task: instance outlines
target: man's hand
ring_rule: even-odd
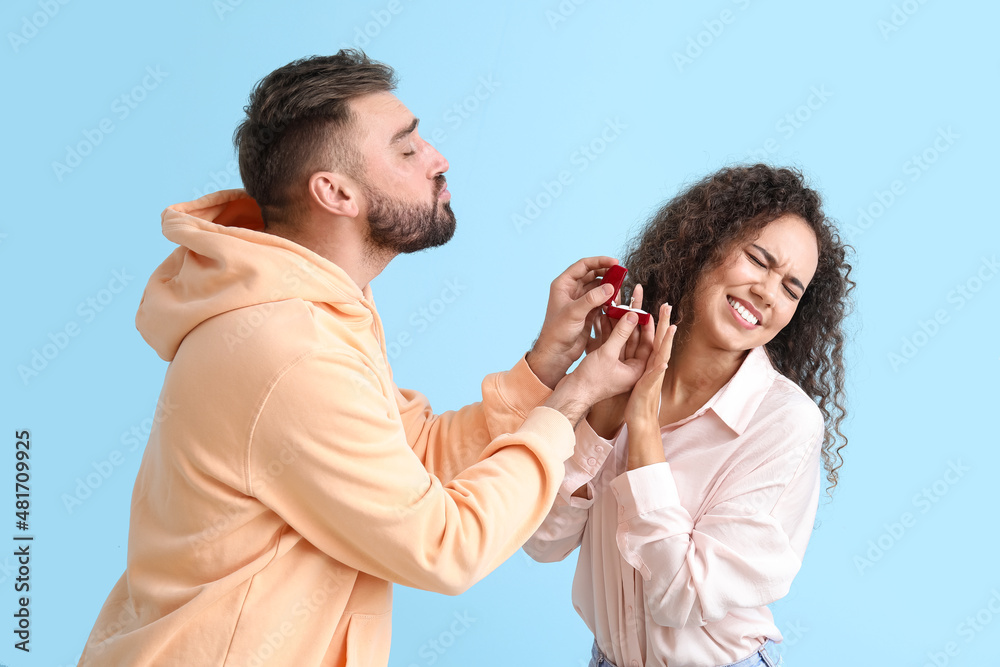
[[[613,288],[609,286],[601,286],[600,281],[605,271],[619,262],[614,258],[601,256],[581,259],[572,265],[552,282],[546,314],[540,334],[526,358],[527,363],[536,376],[550,388],[554,388],[587,347],[592,324],[599,312],[598,308],[611,296]]]
[[[636,344],[632,346],[629,342],[637,325],[638,318],[635,313],[629,313],[618,321],[604,344],[589,353],[575,370],[560,381],[545,405],[561,411],[575,426],[595,403],[629,391],[646,369],[648,359],[653,348],[654,325],[652,321],[642,327]]]

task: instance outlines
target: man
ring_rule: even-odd
[[[270,74],[256,86],[235,137],[245,190],[222,191],[165,210],[162,233],[179,246],[151,276],[137,315],[137,328],[163,359],[170,361],[157,416],[139,471],[132,499],[127,567],[100,613],[82,657],[82,665],[387,665],[390,639],[391,582],[451,594],[461,593],[509,557],[537,529],[552,503],[574,444],[573,427],[595,402],[630,389],[639,377],[651,347],[651,335],[633,336],[634,319],[621,320],[611,341],[590,353],[572,374],[565,373],[588,344],[590,323],[608,294],[596,278],[615,260],[598,257],[579,261],[553,282],[546,317],[537,344],[512,370],[485,378],[482,402],[435,417],[423,395],[394,386],[369,282],[397,255],[445,243],[456,227],[444,176],[449,164],[418,134],[418,122],[393,94],[393,71],[355,51],[296,61]]]

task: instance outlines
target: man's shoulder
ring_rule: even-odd
[[[349,327],[328,311],[301,299],[287,299],[239,308],[218,315],[204,322],[190,333],[181,346],[179,353],[195,354],[205,365],[241,369],[257,369],[268,374],[304,356],[318,352],[364,356],[349,340],[351,332]]]

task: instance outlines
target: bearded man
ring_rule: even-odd
[[[482,382],[482,402],[436,416],[422,394],[395,386],[387,359],[385,337],[369,284],[395,256],[446,243],[456,228],[445,176],[449,163],[418,133],[418,120],[393,94],[393,70],[352,50],[299,60],[268,74],[254,89],[234,138],[245,189],[222,191],[165,210],[161,231],[178,246],[150,277],[137,316],[137,329],[168,365],[160,402],[171,409],[158,414],[142,459],[132,498],[126,570],[106,600],[81,658],[81,665],[385,666],[389,658],[392,583],[458,595],[502,563],[532,535],[551,507],[574,446],[574,427],[595,402],[631,389],[643,370],[653,337],[636,333],[634,315],[621,320],[609,342],[591,351],[572,373],[566,373],[588,344],[591,321],[611,293],[598,279],[616,261],[604,256],[580,260],[554,280],[539,339],[511,370],[489,376]]]

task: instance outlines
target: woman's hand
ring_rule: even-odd
[[[576,369],[559,381],[545,405],[560,411],[568,418],[575,428],[578,423],[596,403],[628,391],[644,373],[653,345],[652,327],[647,324],[648,334],[640,337],[640,341],[634,350],[628,348],[632,333],[637,327],[638,316],[634,313],[628,313],[613,328],[606,342],[586,356]]]
[[[624,411],[630,395],[630,390],[595,404],[588,415],[587,421],[596,434],[605,439],[611,440],[620,429],[624,421]],[[588,354],[605,343],[614,325],[606,314],[600,313],[593,323],[594,335],[588,342],[587,347]],[[647,340],[650,347],[653,342],[653,324],[651,323],[635,329],[623,351],[623,358],[633,356],[643,338]],[[633,290],[630,307],[641,309],[643,296],[642,285],[637,285]]]
[[[661,307],[654,337],[653,349],[647,360],[646,369],[633,388],[624,411],[624,419],[628,427],[629,436],[628,469],[632,470],[639,467],[665,461],[659,429],[659,412],[662,384],[671,354],[676,325],[669,324],[671,306],[665,303]]]

